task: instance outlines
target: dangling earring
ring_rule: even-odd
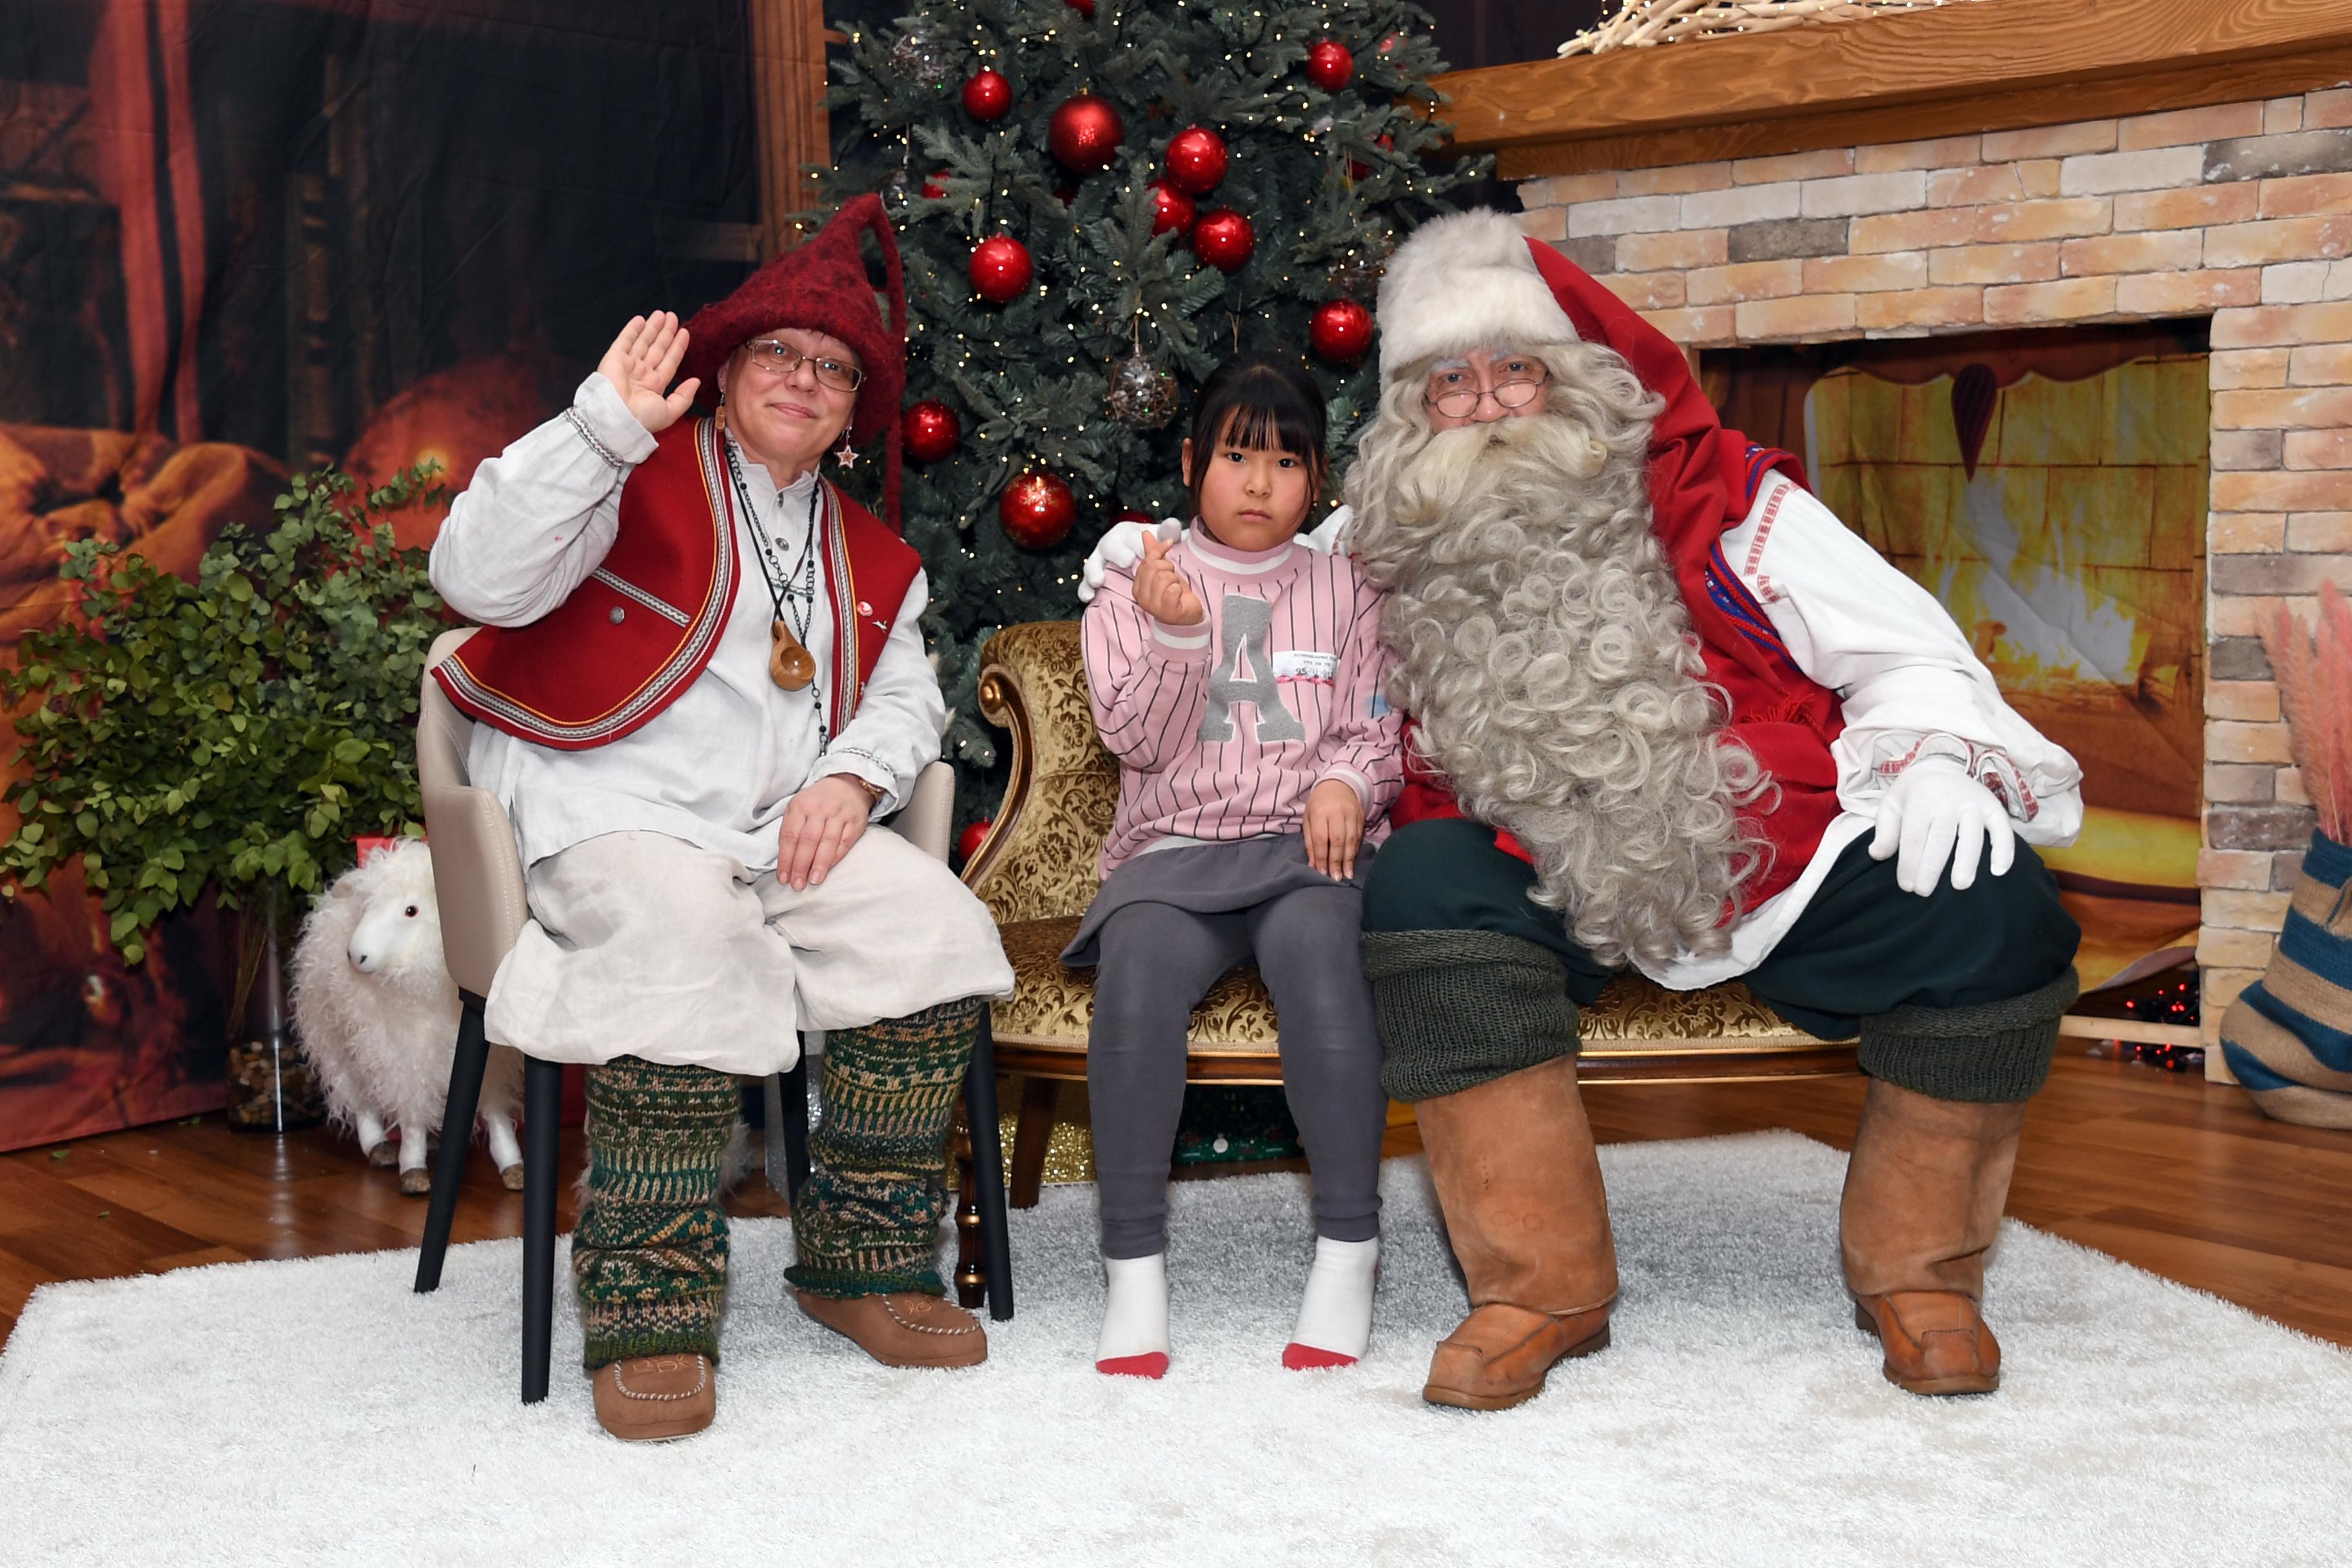
[[[852,446],[847,433],[845,429],[841,446],[832,454],[837,465],[844,470],[853,469],[859,458]]]
[[[719,433],[724,434],[727,428],[728,419],[726,405],[726,395],[722,387],[719,394],[715,416],[716,427]]]

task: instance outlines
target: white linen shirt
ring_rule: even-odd
[[[1931,594],[1883,558],[1811,493],[1778,474],[1768,477],[1746,519],[1722,537],[1723,556],[1763,609],[1801,671],[1838,696],[1845,728],[1832,746],[1841,806],[1799,880],[1746,914],[1732,930],[1728,952],[1705,960],[1684,953],[1669,965],[1642,965],[1650,978],[1673,990],[1696,989],[1748,973],[1764,961],[1798,921],[1847,847],[1874,831],[1880,800],[1905,766],[1927,754],[1951,756],[1978,777],[1995,776],[2003,784],[2015,835],[2031,845],[2072,844],[2083,821],[2080,765],[2014,712],[1950,616]]]
[[[846,773],[884,791],[871,815],[877,819],[898,809],[921,768],[938,758],[947,711],[919,631],[928,580],[916,573],[852,721],[819,751],[818,702],[831,703],[835,617],[820,604],[805,641],[820,673],[809,688],[787,692],[768,675],[773,605],[748,525],[737,522],[740,581],[710,664],[656,717],[627,736],[583,752],[544,747],[478,722],[467,760],[472,783],[493,792],[511,816],[525,866],[600,835],[634,830],[661,833],[731,858],[754,873],[776,868],[781,818],[793,795],[819,777]],[[563,416],[541,426],[479,467],[443,526],[430,554],[433,586],[467,620],[493,626],[525,626],[555,609],[600,564],[616,538],[623,482],[656,445],[604,376],[593,373],[578,388],[572,407],[625,468],[616,472]],[[767,472],[730,438],[759,519],[798,578],[808,540],[814,471],[779,490]]]

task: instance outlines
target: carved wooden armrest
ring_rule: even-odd
[[[1010,778],[989,832],[964,868],[963,879],[1003,924],[1080,915],[1099,888],[1097,865],[1118,800],[1119,779],[1116,761],[1099,742],[1087,697],[1077,621],[1027,623],[1001,630],[983,647],[979,694],[982,716],[1008,731]]]

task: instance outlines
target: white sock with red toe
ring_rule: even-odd
[[[1352,1365],[1369,1347],[1379,1247],[1378,1238],[1353,1242],[1319,1237],[1294,1333],[1282,1356],[1284,1365],[1296,1371]]]
[[[1170,1367],[1169,1300],[1165,1253],[1125,1259],[1105,1258],[1108,1295],[1096,1365],[1099,1373],[1159,1379]]]

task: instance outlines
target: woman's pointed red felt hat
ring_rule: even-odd
[[[778,328],[822,331],[853,347],[865,372],[847,432],[850,442],[860,446],[887,434],[884,521],[899,529],[900,410],[906,380],[904,287],[898,247],[878,195],[868,194],[853,199],[814,237],[761,267],[728,297],[699,310],[686,325],[691,341],[678,374],[701,379],[698,398],[706,407],[717,403],[717,371],[743,342]],[[889,321],[883,320],[860,253],[860,239],[870,230],[883,258]]]

